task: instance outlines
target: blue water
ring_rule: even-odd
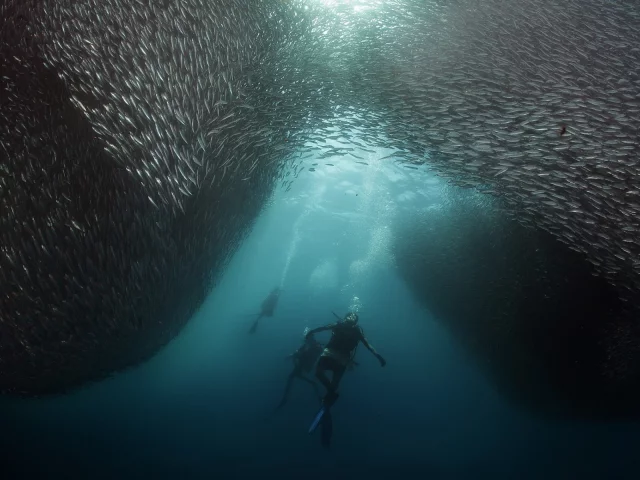
[[[636,446],[640,444],[640,428],[633,424],[551,423],[507,404],[440,322],[419,306],[395,271],[391,246],[393,218],[400,213],[426,207],[439,208],[439,181],[424,177],[429,174],[372,165],[368,168],[340,166],[302,174],[289,192],[277,191],[210,295],[181,335],[149,362],[66,396],[31,401],[1,401],[2,478],[165,479],[246,479],[271,477],[280,479],[403,478],[638,478]],[[330,451],[321,447],[319,432],[310,436],[306,432],[319,406],[311,386],[296,382],[286,407],[274,414],[292,364],[285,358],[301,344],[304,328],[333,322],[332,310],[341,315],[356,307],[366,336],[388,362],[384,369],[365,348],[358,349],[358,367],[344,375],[340,398],[333,409],[334,435]],[[263,298],[279,283],[284,289],[274,318],[263,318],[255,335],[246,334]]]

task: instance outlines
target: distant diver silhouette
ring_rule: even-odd
[[[261,310],[249,331],[250,335],[256,332],[258,325],[260,319],[264,317],[272,317],[277,306],[279,298],[281,291],[280,287],[275,287],[263,302],[262,301]]]

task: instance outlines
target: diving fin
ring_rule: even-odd
[[[254,334],[256,332],[258,325],[259,320],[262,318],[262,314],[258,314],[258,316],[257,318],[252,325],[248,333],[250,334]]]
[[[336,393],[331,394],[333,395],[327,394],[320,409],[314,418],[313,422],[309,428],[308,433],[311,434],[315,431],[320,423],[326,415],[330,415],[330,409],[338,398],[340,394]]]
[[[314,418],[314,419],[309,428],[308,433],[311,434],[316,430],[327,410],[327,409],[328,408],[323,405],[318,412]]]
[[[331,445],[331,441],[333,430],[333,424],[332,420],[331,411],[327,410],[323,416],[321,422],[321,443],[324,448],[329,449]]]

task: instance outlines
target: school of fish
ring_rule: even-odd
[[[439,208],[427,209],[420,214],[407,212],[394,220],[394,253],[398,270],[416,298],[433,317],[450,331],[457,344],[463,347],[494,387],[512,404],[536,416],[597,420],[637,418],[640,414],[640,326],[625,302],[621,301],[617,291],[601,277],[592,275],[594,268],[577,252],[573,252],[546,231],[523,227],[499,208],[500,201],[472,191],[446,186]]]
[[[0,70],[2,74],[0,201],[0,278],[3,286],[0,304],[0,392],[34,395],[64,391],[146,359],[175,336],[198,307],[269,196],[280,158],[287,153],[287,142],[277,140],[296,116],[273,118],[274,89],[252,87],[252,76],[268,79],[280,27],[269,17],[277,12],[259,5],[242,9],[242,2],[148,2],[108,1],[69,2],[35,1],[3,1],[1,8]]]
[[[297,0],[273,2],[178,0],[100,1],[7,0],[0,5],[0,57],[2,97],[0,116],[0,279],[4,285],[0,302],[0,392],[34,394],[60,391],[103,376],[149,357],[177,333],[198,306],[278,182],[287,189],[302,170],[312,171],[342,162],[372,162],[377,146],[395,150],[383,161],[397,161],[412,167],[426,162],[457,186],[476,187],[502,198],[519,222],[545,230],[585,256],[601,276],[632,298],[640,288],[639,232],[640,194],[636,161],[640,112],[640,15],[631,3],[596,0],[451,1],[427,0]]]

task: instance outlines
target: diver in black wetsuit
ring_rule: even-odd
[[[316,371],[316,378],[328,389],[323,401],[324,406],[330,407],[338,398],[337,389],[340,381],[346,370],[352,363],[356,348],[360,342],[380,361],[381,366],[385,367],[386,361],[369,343],[365,337],[362,328],[357,325],[359,316],[355,313],[348,313],[343,322],[328,325],[311,330],[306,334],[311,337],[316,333],[324,331],[331,331],[332,335],[317,364]],[[330,382],[325,372],[332,371],[332,378]]]
[[[292,354],[287,357],[293,359],[294,365],[293,369],[288,378],[284,393],[281,401],[276,409],[281,408],[286,402],[294,379],[298,378],[311,384],[314,388],[318,397],[321,398],[317,383],[304,375],[311,371],[323,350],[323,345],[316,340],[312,335],[308,334],[308,327],[305,331],[305,343]]]

